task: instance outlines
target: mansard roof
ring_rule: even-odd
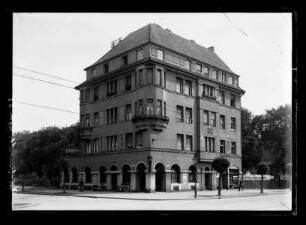
[[[182,37],[171,32],[170,30],[161,28],[158,24],[151,23],[133,32],[128,35],[115,46],[111,49],[97,61],[93,64],[85,69],[86,70],[104,61],[106,61],[118,55],[128,51],[146,43],[152,43],[165,48],[173,51],[180,55],[180,53],[197,61],[209,64],[209,65],[228,72],[235,74],[222,60],[216,53],[209,49],[202,46],[191,40],[188,40]]]

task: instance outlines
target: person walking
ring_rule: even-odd
[[[84,188],[84,182],[82,178],[81,179],[79,183],[80,192],[83,192]]]
[[[243,183],[242,179],[239,183],[239,192],[241,188],[243,190],[244,190]]]

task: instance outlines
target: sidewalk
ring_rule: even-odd
[[[25,192],[21,192],[21,188],[17,187],[17,193],[26,194],[50,195],[65,196],[85,197],[90,198],[101,198],[112,199],[135,200],[194,200],[194,191],[163,192],[144,193],[140,192],[121,192],[105,191],[101,192],[95,191],[89,191],[80,192],[77,190],[72,190],[68,189],[64,194],[62,189],[48,188],[48,189],[33,187],[26,187]],[[238,191],[238,189],[232,189],[228,190],[224,189],[225,190],[221,190],[221,197],[217,195],[219,190],[215,190],[211,191],[209,190],[201,191],[197,191],[197,200],[202,200],[206,198],[211,199],[240,197],[261,196],[266,195],[270,195],[285,194],[291,191],[288,189],[264,189],[264,193],[260,193],[260,189],[246,189],[242,191]]]

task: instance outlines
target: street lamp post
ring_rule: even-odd
[[[196,166],[197,160],[197,156],[196,153],[193,159],[195,168],[194,173],[195,188],[194,198],[197,198],[197,173]]]

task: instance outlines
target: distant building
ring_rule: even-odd
[[[86,81],[75,88],[80,91],[81,152],[67,157],[69,168],[61,179],[69,186],[76,186],[81,176],[89,189],[94,185],[104,183],[107,190],[116,190],[117,186],[123,183],[129,184],[131,191],[165,191],[193,189],[195,182],[195,174],[197,174],[197,184],[200,189],[214,189],[217,185],[216,172],[210,167],[213,159],[220,156],[228,158],[231,165],[225,177],[223,185],[228,186],[241,170],[241,96],[245,93],[239,86],[239,77],[216,55],[214,47],[206,48],[199,45],[195,41],[185,39],[156,24],[148,24],[124,38],[112,43],[112,48],[99,60],[85,69],[87,76]]]

